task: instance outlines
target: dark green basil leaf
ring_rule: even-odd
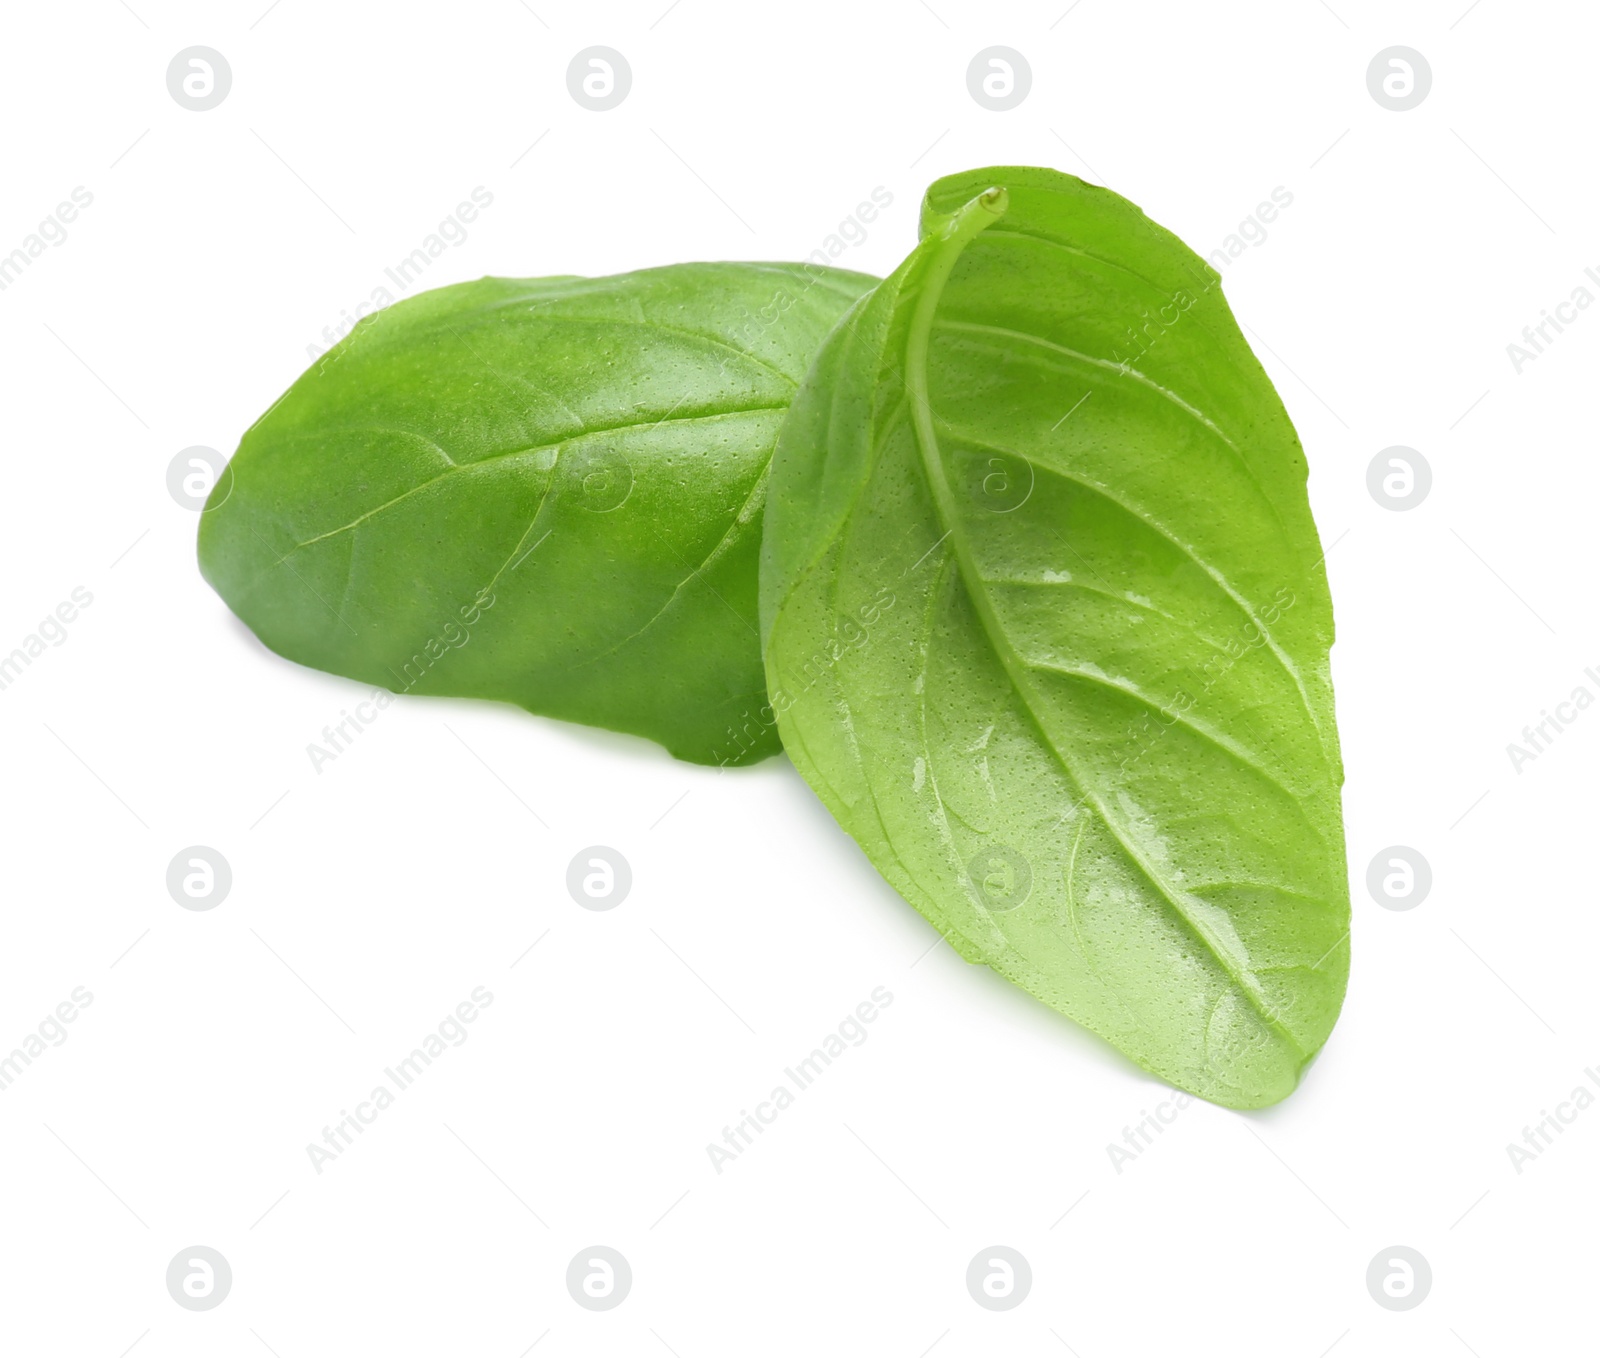
[[[203,515],[198,552],[204,577],[269,647],[292,660],[398,691],[500,698],[544,714],[648,736],[688,761],[744,763],[776,752],[777,736],[756,717],[766,699],[757,636],[757,564],[768,464],[782,417],[812,356],[840,312],[876,280],[814,266],[737,263],[678,265],[607,278],[488,279],[423,293],[362,321],[248,431]]]
[[[928,191],[921,243],[901,268],[847,315],[823,348],[787,420],[774,461],[762,569],[762,621],[770,698],[790,757],[883,874],[970,960],[987,964],[1170,1082],[1229,1107],[1259,1107],[1288,1095],[1334,1025],[1347,981],[1349,912],[1339,791],[1342,780],[1327,659],[1334,631],[1320,548],[1305,490],[1307,464],[1291,423],[1202,260],[1121,197],[1054,171],[999,167],[942,180]]]

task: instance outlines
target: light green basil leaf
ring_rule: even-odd
[[[1306,497],[1307,463],[1287,415],[1202,260],[1121,197],[1051,170],[999,167],[942,180],[928,191],[921,244],[898,271],[848,313],[821,351],[783,429],[773,468],[762,569],[762,622],[770,698],[791,759],[888,880],[970,960],[987,964],[1171,1083],[1230,1107],[1261,1107],[1287,1096],[1334,1026],[1347,981],[1349,912],[1339,791],[1342,780],[1327,659],[1334,628],[1318,538]]]
[[[812,265],[685,264],[606,278],[488,279],[426,292],[366,319],[311,367],[247,433],[202,516],[198,553],[205,578],[269,647],[292,660],[397,691],[504,699],[543,714],[647,736],[688,761],[738,764],[777,752],[777,735],[757,716],[766,700],[757,631],[757,568],[768,464],[782,418],[815,351],[841,311],[877,280]]]

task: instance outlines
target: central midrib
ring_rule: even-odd
[[[703,422],[778,411],[787,411],[788,405],[743,407],[678,417],[669,416],[654,420],[635,420],[583,430],[556,441],[516,448],[494,453],[472,461],[456,464],[438,475],[409,488],[345,524],[293,545],[276,564],[280,563],[295,552],[354,529],[367,520],[387,511],[399,503],[449,479],[457,474],[480,470],[517,457],[557,451],[566,445],[612,433],[632,432],[642,429],[648,431],[664,426]]]
[[[1285,1028],[1255,984],[1247,983],[1237,966],[1211,933],[1191,914],[1113,820],[1106,806],[1050,735],[1039,713],[1047,704],[1009,640],[986,593],[941,458],[928,395],[927,360],[933,317],[947,280],[966,245],[999,217],[989,205],[977,198],[960,210],[934,253],[918,295],[906,343],[905,383],[916,441],[941,524],[950,539],[963,584],[991,647],[1040,737],[1082,800],[1092,806],[1133,864],[1216,961],[1239,992],[1245,996],[1263,1024],[1303,1059],[1304,1047]]]

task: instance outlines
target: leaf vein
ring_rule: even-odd
[[[629,421],[580,431],[553,442],[507,450],[466,463],[457,464],[450,469],[411,488],[358,516],[355,520],[296,544],[276,565],[295,552],[358,527],[363,522],[463,472],[469,472],[517,457],[557,451],[565,445],[604,434],[732,418],[757,413],[786,410],[787,406],[757,406],[697,415],[650,420]]]

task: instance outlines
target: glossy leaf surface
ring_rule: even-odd
[[[647,736],[689,761],[743,763],[776,752],[776,735],[754,718],[765,698],[757,631],[757,563],[769,461],[782,418],[814,352],[841,311],[876,280],[799,264],[686,264],[606,278],[488,279],[427,292],[363,320],[248,431],[203,515],[199,547],[203,575],[268,646],[292,660],[402,692],[479,696],[515,702],[535,712]]]
[[[1121,197],[1051,170],[999,168],[951,177],[929,189],[918,250],[834,330],[794,404],[774,460],[762,570],[762,624],[771,703],[791,759],[884,875],[968,959],[987,964],[1169,1082],[1229,1107],[1258,1107],[1288,1095],[1332,1029],[1346,988],[1349,914],[1340,801],[1341,769],[1327,659],[1334,632],[1320,546],[1306,496],[1307,463],[1288,417],[1202,260]]]

